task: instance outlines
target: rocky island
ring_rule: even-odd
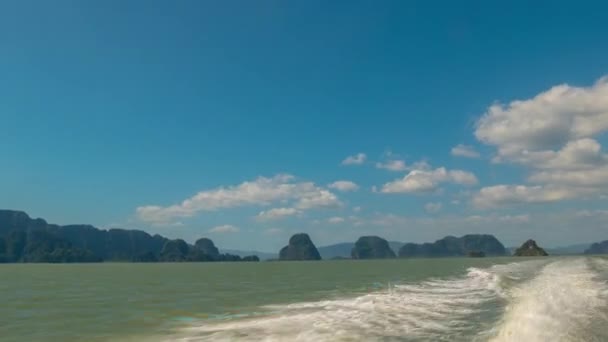
[[[520,247],[514,252],[514,256],[520,256],[524,257],[535,256],[548,256],[548,253],[542,248],[537,245],[536,241],[529,239]]]
[[[605,241],[594,243],[587,249],[584,252],[584,254],[608,254],[608,240],[605,240]]]
[[[355,245],[352,249],[351,254],[352,259],[382,259],[395,258],[396,256],[394,252],[390,247],[388,241],[384,239],[377,236],[363,236],[356,241]]]
[[[288,245],[282,248],[279,253],[279,260],[285,261],[306,260],[321,260],[321,257],[316,247],[310,238],[308,234],[303,233],[299,233],[292,236],[289,240]]]
[[[62,226],[48,223],[42,219],[32,219],[25,212],[10,210],[0,210],[0,262],[49,262],[53,263],[80,262],[120,261],[139,262],[175,262],[198,261],[259,261],[256,256],[241,257],[229,254],[221,254],[210,239],[205,238],[199,239],[193,246],[180,239],[172,240],[159,235],[151,235],[141,230],[112,229],[106,230],[98,229],[90,225],[68,225]]]
[[[502,256],[506,255],[506,250],[503,244],[497,238],[492,235],[482,234],[471,234],[460,237],[448,236],[436,241],[433,243],[424,243],[422,244],[408,243],[402,246],[399,251],[399,257],[446,257],[469,256]]]

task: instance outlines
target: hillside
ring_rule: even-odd
[[[140,230],[113,229],[105,230],[99,229],[90,225],[67,225],[63,226],[47,223],[43,218],[32,219],[25,212],[10,210],[0,210],[0,262],[84,262],[117,261],[147,262],[166,261],[239,261],[243,259],[253,261],[258,258],[252,256],[245,258],[229,254],[220,254],[211,240],[207,239],[199,239],[195,245],[190,245],[181,239],[171,240],[160,235],[152,235]]]

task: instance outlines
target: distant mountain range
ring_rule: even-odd
[[[278,259],[279,253],[225,249],[220,253],[211,240],[202,238],[192,245],[180,239],[172,240],[159,235],[151,235],[141,230],[113,229],[105,230],[96,228],[90,225],[70,225],[62,226],[48,223],[44,220],[31,218],[25,212],[10,210],[0,210],[0,262],[76,262],[121,261],[153,262],[158,261],[248,261]],[[389,241],[379,238],[386,252],[390,249],[399,257],[428,257],[512,255],[513,248],[506,249],[493,235],[473,234],[460,237],[447,236],[432,243],[417,244]],[[594,254],[608,254],[608,241],[593,244],[578,244],[546,249],[549,255]],[[318,253],[323,259],[350,258],[355,242],[345,242],[318,247]],[[371,246],[358,248],[377,248]],[[299,251],[294,249],[294,256]],[[314,246],[311,240],[308,245]]]
[[[29,217],[25,212],[10,210],[0,210],[0,262],[48,262],[52,263],[118,261],[145,262],[226,261],[259,261],[258,257],[250,255],[246,257],[228,254],[221,254],[211,239],[201,238],[192,245],[180,239],[171,239],[158,235],[151,235],[141,230],[111,229],[107,230],[99,229],[90,225],[60,225],[50,224],[41,218],[34,219]]]

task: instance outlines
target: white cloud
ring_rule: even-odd
[[[510,223],[528,223],[530,220],[530,216],[527,214],[524,214],[520,215],[508,215],[500,216],[498,217],[498,221]]]
[[[512,215],[503,215],[501,216],[494,214],[485,216],[477,215],[467,216],[464,220],[473,223],[491,223],[496,222],[503,223],[518,224],[530,222],[530,218],[528,214]]]
[[[220,225],[222,226],[217,226],[209,230],[210,233],[222,234],[225,233],[236,233],[240,232],[240,229],[238,227],[231,225]]]
[[[411,164],[407,164],[404,160],[400,158],[398,154],[395,154],[390,151],[388,151],[383,154],[384,161],[375,163],[375,168],[398,172],[417,170],[429,170],[430,166],[427,162],[423,160],[415,162]]]
[[[469,158],[479,158],[480,156],[479,152],[477,152],[474,148],[474,147],[467,145],[459,144],[451,149],[451,153],[453,156],[457,156]]]
[[[419,170],[414,170],[410,172],[402,178],[385,184],[382,187],[381,192],[386,193],[405,193],[428,192],[436,190],[441,183],[451,183],[469,186],[478,184],[478,181],[475,175],[469,172],[460,170],[447,170],[442,167],[434,170],[427,171]]]
[[[583,197],[608,191],[608,156],[602,152],[602,146],[594,137],[608,130],[608,78],[603,78],[590,87],[575,87],[567,85],[556,86],[530,99],[513,101],[507,105],[496,104],[491,106],[477,123],[475,134],[479,140],[498,149],[494,162],[508,162],[520,164],[529,167],[530,173],[527,181],[533,185],[500,185],[483,188],[473,197],[473,204],[477,207],[490,207],[511,204],[549,202]]]
[[[359,189],[359,186],[355,183],[351,181],[340,180],[342,181],[337,181],[332,183],[328,185],[329,188],[334,189],[345,192],[351,191],[355,191]]]
[[[604,217],[608,217],[608,210],[580,210],[575,213],[575,216],[580,217],[599,217],[603,218]]]
[[[359,206],[354,207],[352,208],[353,212],[357,213],[361,211],[363,209]]]
[[[366,160],[367,158],[366,154],[362,153],[358,153],[358,154],[351,156],[349,156],[342,161],[342,165],[359,165],[363,164]]]
[[[497,146],[500,157],[508,160],[512,156],[525,151],[551,150],[559,148],[572,140],[593,136],[608,129],[608,78],[602,78],[592,86],[587,88],[570,86],[565,84],[554,87],[530,99],[513,101],[507,105],[493,104],[477,123],[475,134],[478,139],[487,144]]]
[[[274,220],[284,218],[289,216],[293,216],[301,214],[301,211],[295,208],[274,208],[266,211],[262,211],[255,217],[259,220]]]
[[[405,163],[405,161],[401,160],[389,160],[385,162],[380,162],[376,163],[376,168],[389,170],[392,171],[405,171],[408,169]]]
[[[265,230],[264,229],[264,234],[269,235],[279,235],[283,233],[284,231],[282,229],[278,228],[270,228]]]
[[[328,219],[328,222],[332,224],[336,224],[341,223],[345,221],[344,218],[340,217],[332,217]]]
[[[608,184],[608,165],[606,165],[596,169],[584,170],[562,170],[548,171],[534,172],[529,178],[530,182],[553,184],[560,184],[564,186],[587,187],[606,187]]]
[[[295,206],[299,209],[306,210],[308,209],[325,207],[326,208],[333,208],[342,206],[342,204],[339,200],[337,196],[329,191],[316,188],[317,190],[308,194],[305,196],[299,196],[299,199]]]
[[[601,152],[601,146],[596,140],[589,138],[583,138],[567,142],[561,149],[555,151],[551,150],[533,151],[527,150],[523,150],[509,156],[510,161],[538,169],[556,169],[579,170],[592,168],[608,164],[608,157]],[[501,160],[501,156],[494,159]]]
[[[425,211],[428,213],[438,213],[442,208],[442,203],[438,202],[434,203],[432,202],[425,204]]]
[[[214,211],[220,209],[251,205],[260,206],[270,205],[274,202],[292,202],[294,207],[301,210],[323,207],[336,207],[342,205],[336,195],[325,189],[318,186],[311,182],[294,182],[294,177],[290,175],[280,174],[271,178],[259,177],[253,181],[244,182],[238,185],[202,191],[178,204],[165,207],[155,205],[141,206],[136,209],[136,216],[143,221],[153,223],[165,223],[181,217],[191,217],[203,211]]]
[[[581,188],[573,188],[553,186],[548,186],[502,185],[497,185],[482,188],[473,197],[472,202],[474,206],[481,209],[524,203],[537,203],[552,202],[579,197],[594,193],[593,189]]]

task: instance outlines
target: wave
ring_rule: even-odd
[[[605,311],[607,303],[608,289],[605,280],[601,279],[601,273],[596,272],[590,264],[598,262],[587,259],[561,260],[553,262],[543,267],[537,276],[511,291],[511,298],[506,308],[503,319],[488,334],[492,336],[489,340],[493,342],[520,341],[604,341],[608,340],[608,335],[603,327],[607,323]]]
[[[474,317],[485,310],[484,304],[500,300],[502,291],[501,287],[502,277],[499,273],[476,268],[469,268],[465,277],[450,279],[433,279],[415,284],[394,285],[385,291],[372,293],[353,298],[270,306],[265,308],[276,313],[270,316],[216,323],[207,323],[201,326],[191,328],[178,340],[185,341],[232,341],[236,340],[259,341],[360,341],[401,339],[405,336],[415,340],[454,340],[454,336],[471,335],[474,331],[470,323]]]
[[[197,326],[190,326],[171,338],[172,341],[320,341],[489,341],[493,342],[526,341],[608,341],[607,317],[608,287],[605,276],[608,272],[608,259],[591,258],[563,259],[548,258],[492,266],[488,268],[470,268],[460,277],[444,279],[430,279],[416,283],[405,283],[391,286],[385,290],[350,298],[267,306],[263,309],[267,314],[218,322],[206,321]]]

